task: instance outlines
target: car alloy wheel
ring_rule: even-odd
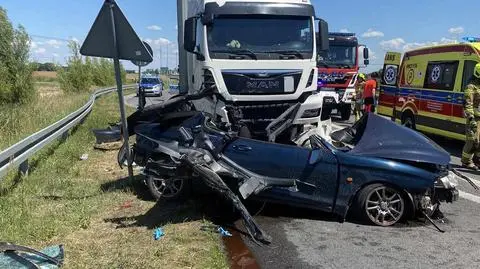
[[[174,199],[178,197],[182,194],[184,186],[184,179],[180,178],[159,178],[152,176],[147,176],[147,184],[149,187],[151,194],[157,199],[163,198],[168,199]]]
[[[380,185],[372,189],[367,195],[365,201],[365,212],[369,219],[375,224],[381,226],[390,226],[396,223],[404,216],[405,208],[405,202],[402,194],[398,191],[392,188],[382,185]]]

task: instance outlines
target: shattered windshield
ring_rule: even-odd
[[[336,67],[342,67],[351,68],[355,66],[356,62],[356,46],[346,45],[330,45],[329,50],[327,51],[323,51],[319,52],[317,61],[318,61],[319,66],[326,65],[329,67],[331,66]]]
[[[310,17],[296,16],[244,16],[230,15],[216,18],[213,23],[207,27],[207,34],[209,51],[211,58],[228,58],[230,53],[236,54],[238,52],[246,57],[254,58],[279,59],[280,55],[285,54],[297,58],[311,58],[313,54],[313,29]]]

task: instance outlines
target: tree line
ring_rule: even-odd
[[[31,40],[25,28],[20,25],[15,28],[12,24],[7,15],[7,11],[0,6],[0,105],[5,104],[24,104],[33,101],[36,97],[36,93],[33,80],[33,71],[54,71],[58,72],[58,80],[62,89],[66,92],[76,92],[89,91],[95,86],[109,86],[115,84],[113,61],[109,59],[99,58],[85,57],[80,54],[80,46],[77,42],[71,41],[69,45],[71,55],[66,62],[65,67],[52,63],[47,63],[29,62]],[[126,74],[125,69],[121,65],[122,81],[126,81]]]

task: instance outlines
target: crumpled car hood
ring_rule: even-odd
[[[355,146],[350,152],[352,154],[372,157],[428,163],[442,165],[448,165],[450,162],[450,154],[433,141],[424,135],[375,114],[370,113],[361,118],[360,123],[356,124],[358,128],[356,136],[361,135]]]

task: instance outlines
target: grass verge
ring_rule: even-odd
[[[60,90],[57,83],[51,82],[37,82],[35,85],[37,93],[37,100],[29,104],[21,105],[4,105],[0,107],[0,151],[41,129],[59,120],[85,104],[89,97],[90,93],[75,94],[77,95],[66,94]]]
[[[42,151],[33,161],[33,171],[27,178],[18,178],[10,177],[0,183],[0,238],[5,241],[41,248],[51,244],[64,244],[66,252],[65,268],[227,268],[227,262],[217,233],[201,230],[202,226],[210,224],[198,212],[196,203],[190,202],[180,205],[159,204],[152,201],[143,193],[146,187],[126,181],[126,170],[121,170],[116,163],[116,151],[100,151],[92,149],[95,139],[90,129],[106,127],[111,122],[116,122],[119,118],[117,97],[114,93],[98,99],[92,112],[83,124],[61,144],[57,143]],[[163,227],[166,235],[159,240],[154,242],[152,235],[154,227]],[[88,154],[88,160],[81,161],[79,157],[83,154]]]

